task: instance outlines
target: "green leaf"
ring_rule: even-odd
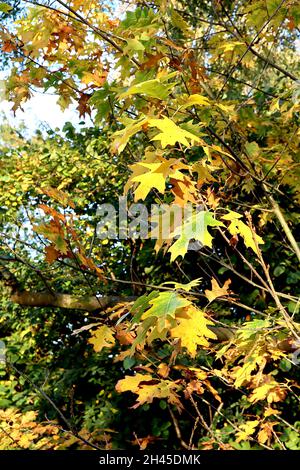
[[[168,318],[170,320],[175,317],[175,313],[177,309],[186,307],[186,306],[190,305],[190,301],[180,296],[175,292],[162,292],[154,299],[150,300],[151,308],[144,313],[142,317],[144,319],[154,317],[159,320],[159,329],[161,330],[165,328],[168,322]]]
[[[206,211],[202,211],[197,213],[193,213],[191,217],[181,226],[177,227],[172,235],[174,237],[179,236],[178,240],[167,250],[171,253],[171,262],[175,260],[180,254],[183,258],[188,249],[189,240],[194,239],[198,241],[203,245],[207,246],[212,247],[212,242],[213,238],[208,231],[208,227],[225,226],[222,222],[216,220],[210,212]]]
[[[251,158],[257,157],[259,155],[260,149],[257,143],[255,142],[250,142],[252,143],[247,142],[245,145],[245,148],[248,155]]]
[[[177,75],[177,72],[174,72],[164,77],[159,78],[145,81],[137,84],[132,85],[126,92],[119,94],[119,99],[122,99],[128,96],[136,94],[142,94],[158,99],[163,100],[167,98],[171,92],[175,85],[175,83],[168,84],[164,82],[170,78]]]
[[[184,19],[177,11],[172,8],[171,13],[171,21],[174,26],[179,29],[185,34],[187,35],[191,34],[191,29],[189,25]]]
[[[134,303],[130,311],[133,316],[132,321],[132,323],[138,323],[140,320],[144,312],[150,305],[150,301],[152,300],[159,295],[159,291],[152,291],[149,295],[145,294],[137,299]]]
[[[275,267],[274,272],[274,276],[277,277],[278,277],[285,272],[286,267],[282,265],[279,265]]]
[[[12,6],[6,3],[2,2],[0,2],[0,11],[4,13],[6,13],[10,12],[13,8]]]
[[[127,43],[123,50],[125,54],[134,55],[134,53],[141,51],[144,51],[145,47],[140,41],[135,38],[133,39],[129,39],[126,41]]]

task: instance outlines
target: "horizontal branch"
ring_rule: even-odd
[[[130,302],[136,299],[136,297],[106,296],[101,297],[95,296],[82,296],[80,297],[68,294],[57,294],[53,295],[48,292],[41,292],[37,293],[26,291],[16,291],[10,297],[11,301],[22,306],[31,307],[51,307],[67,309],[82,310],[88,312],[92,312],[98,310],[102,310],[122,302]]]
[[[24,307],[49,307],[73,310],[81,310],[86,312],[103,311],[107,308],[120,303],[127,303],[135,301],[138,297],[134,296],[103,296],[101,297],[94,295],[77,296],[68,294],[45,292],[32,292],[20,289],[20,285],[14,275],[0,262],[0,279],[6,287],[10,288],[10,301]],[[231,341],[234,338],[237,327],[221,326],[213,325],[208,328],[217,335],[217,342]],[[299,343],[292,338],[287,337],[284,341],[281,341],[278,347],[285,352],[291,352],[299,347]]]

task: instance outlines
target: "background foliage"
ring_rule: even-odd
[[[6,347],[6,361],[0,369],[0,449],[122,449],[126,448],[211,449],[299,449],[299,299],[299,184],[299,40],[300,10],[297,0],[213,1],[169,1],[105,3],[97,0],[41,1],[0,2],[1,62],[7,71],[6,94],[14,112],[37,91],[56,93],[62,110],[75,103],[83,124],[77,129],[68,121],[62,132],[50,129],[28,137],[24,128],[14,129],[2,122],[0,145],[1,189],[0,278],[2,282],[0,336]],[[149,209],[152,203],[201,204],[206,230],[195,240],[192,252],[189,237],[176,238],[176,225],[170,240],[99,240],[96,235],[97,205],[117,202],[125,191],[130,202],[144,202]],[[85,126],[86,117],[91,116],[93,126]]]

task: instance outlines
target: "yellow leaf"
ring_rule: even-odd
[[[185,102],[181,107],[183,108],[187,108],[187,107],[196,105],[203,106],[209,106],[210,104],[210,100],[204,96],[197,94],[192,94],[194,95],[190,95]]]
[[[236,213],[232,211],[228,211],[230,212],[221,218],[224,220],[230,220],[231,222],[229,226],[228,225],[228,230],[233,236],[240,235],[243,237],[246,247],[251,248],[257,255],[258,253],[257,245],[265,243],[262,238],[251,230],[250,227],[240,220],[241,215]]]
[[[267,400],[268,403],[270,404],[274,402],[277,402],[282,401],[285,399],[287,391],[282,388],[278,384],[277,387],[273,388],[268,395]]]
[[[145,48],[143,44],[137,39],[136,38],[126,39],[127,45],[123,48],[123,52],[128,55],[133,56],[136,52],[140,51],[143,51]]]
[[[84,72],[82,77],[81,80],[83,83],[88,85],[91,84],[101,87],[104,83],[106,79],[106,73],[102,73],[102,74],[96,71],[96,72],[93,73],[89,72]]]
[[[236,437],[236,441],[238,442],[246,440],[248,440],[249,436],[250,436],[254,433],[257,426],[258,426],[259,422],[258,420],[254,420],[252,421],[248,421],[240,426],[240,431],[237,432]]]
[[[254,403],[260,400],[264,400],[268,395],[273,388],[274,388],[274,383],[276,387],[277,383],[274,381],[269,382],[271,383],[266,383],[256,388],[252,394],[249,399],[250,402]]]
[[[212,286],[212,290],[205,290],[205,294],[210,303],[211,302],[218,297],[227,296],[230,294],[229,287],[230,283],[231,285],[231,281],[229,278],[224,284],[221,288],[215,278],[212,278],[211,282]]]
[[[217,226],[224,226],[222,222],[217,221],[209,211],[201,211],[197,213],[193,212],[190,217],[186,217],[183,224],[177,227],[171,235],[173,237],[180,236],[168,250],[171,254],[171,262],[181,255],[182,257],[186,254],[190,240],[194,239],[198,241],[203,245],[211,247],[213,238],[208,231],[208,226],[214,227]]]
[[[232,374],[232,376],[235,380],[234,385],[238,388],[251,380],[252,374],[252,372],[256,369],[258,364],[263,361],[263,358],[260,358],[256,356],[249,356],[245,362],[241,367],[237,367]]]
[[[114,338],[112,330],[108,326],[104,325],[103,325],[92,333],[92,337],[88,340],[89,343],[93,345],[95,352],[99,352],[105,347],[111,348],[115,343],[115,338]]]
[[[132,181],[140,183],[138,187],[135,191],[135,201],[140,199],[144,200],[152,188],[156,188],[159,192],[164,193],[165,187],[165,179],[163,174],[159,172],[159,168],[161,167],[161,163],[153,163],[147,165],[149,170],[147,172],[132,178]]]
[[[19,444],[20,447],[24,449],[28,449],[36,437],[39,437],[35,434],[27,433],[26,434],[24,433],[19,440],[18,444]]]
[[[185,130],[178,126],[171,120],[165,116],[161,119],[148,119],[149,127],[157,127],[161,132],[155,136],[152,140],[159,140],[161,143],[162,149],[169,145],[175,145],[176,141],[188,147],[190,146],[189,140],[191,143],[196,142],[200,142],[200,139],[195,135]]]
[[[140,382],[148,381],[152,381],[152,376],[148,374],[146,375],[142,375],[144,374],[137,373],[136,375],[132,376],[125,376],[125,378],[118,381],[115,388],[120,393],[128,391],[135,393],[139,386]]]
[[[264,444],[269,440],[273,433],[273,427],[279,422],[266,422],[261,425],[260,430],[258,433],[257,438],[259,443]]]
[[[206,165],[205,163],[201,162],[196,162],[195,164],[194,162],[192,169],[198,174],[198,178],[197,183],[199,188],[205,183],[217,181],[211,174],[209,170],[210,169],[212,168],[211,165]]]
[[[244,43],[240,41],[230,41],[232,42],[226,41],[226,43],[220,45],[219,47],[221,50],[222,48],[224,52],[228,52],[233,51],[236,47],[240,46],[244,46]]]
[[[205,346],[210,346],[206,338],[217,339],[216,335],[207,327],[214,324],[208,319],[202,311],[190,306],[185,312],[181,318],[177,318],[178,325],[170,330],[170,333],[173,338],[179,338],[181,341],[181,345],[186,348],[191,356],[195,357],[198,345]]]
[[[166,398],[170,404],[175,404],[179,410],[182,406],[179,400],[176,391],[181,387],[174,382],[167,380],[163,380],[153,379],[151,375],[144,375],[139,373],[134,376],[125,376],[125,378],[118,381],[115,388],[119,393],[130,391],[138,395],[137,401],[132,408],[136,408],[145,403],[152,403],[154,398],[160,398],[158,399]]]
[[[37,412],[33,411],[27,411],[21,418],[21,422],[22,426],[23,426],[30,422],[35,421],[37,414]]]
[[[271,408],[272,407],[269,407],[265,409],[264,413],[264,417],[268,417],[272,415],[277,415],[282,413],[279,410]]]
[[[180,386],[172,381],[167,380],[163,380],[158,383],[150,385],[144,384],[134,393],[138,393],[138,398],[136,404],[131,408],[136,408],[146,403],[152,403],[155,398],[161,399],[166,398],[169,403],[177,406],[177,410],[181,408],[181,406],[176,390],[178,390]]]
[[[172,8],[171,13],[171,21],[173,25],[182,31],[185,35],[189,35],[191,32],[191,28],[190,26],[178,12]]]
[[[119,154],[123,151],[127,144],[130,138],[142,129],[143,125],[147,123],[147,119],[144,118],[137,121],[133,120],[129,122],[129,124],[123,129],[114,133],[115,138],[113,142],[112,143],[111,148],[112,152],[116,152],[116,150]]]
[[[171,92],[172,88],[174,88],[175,83],[162,83],[178,74],[176,71],[165,76],[162,76],[155,79],[145,81],[135,84],[129,88],[126,92],[119,93],[119,99],[123,99],[131,95],[138,94],[144,94],[151,97],[162,100],[166,99]]]
[[[166,378],[169,374],[170,370],[169,366],[165,363],[160,363],[157,369],[157,373],[163,378]]]

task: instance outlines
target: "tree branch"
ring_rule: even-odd
[[[106,296],[101,297],[97,296],[84,296],[80,297],[68,294],[58,294],[53,295],[47,292],[34,293],[27,291],[16,291],[11,296],[11,300],[19,305],[29,307],[53,307],[66,309],[83,310],[88,312],[92,312],[96,310],[101,310],[121,302],[130,302],[136,299],[136,297]]]

